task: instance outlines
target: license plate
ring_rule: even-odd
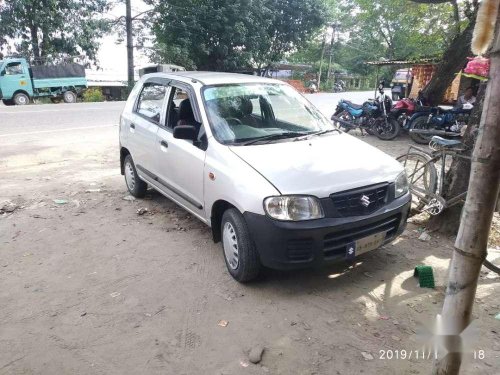
[[[346,246],[346,258],[351,259],[359,255],[378,248],[383,244],[386,236],[386,232],[380,232],[358,240],[354,242],[350,243]]]

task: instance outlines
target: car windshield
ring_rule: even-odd
[[[242,145],[283,140],[333,129],[333,125],[316,109],[294,89],[286,84],[231,84],[206,87],[203,92],[208,118],[215,137],[218,141],[224,144]]]

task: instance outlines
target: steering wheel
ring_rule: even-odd
[[[225,119],[228,124],[231,125],[242,125],[242,123],[240,119],[232,117]]]

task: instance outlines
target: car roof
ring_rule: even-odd
[[[197,81],[204,85],[230,84],[245,83],[277,83],[282,84],[283,82],[278,80],[245,74],[231,73],[200,71],[177,71],[179,72],[159,73],[153,73],[145,75],[145,77],[158,77],[170,79],[176,79],[180,81]]]

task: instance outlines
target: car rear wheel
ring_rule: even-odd
[[[228,271],[235,280],[244,283],[255,279],[259,274],[262,267],[259,258],[258,253],[252,240],[244,218],[237,209],[232,208],[225,211],[223,215],[221,224],[222,244],[225,261]]]
[[[18,93],[14,96],[13,100],[16,106],[17,105],[25,105],[29,104],[29,96],[23,93]]]
[[[124,170],[125,180],[128,190],[133,197],[141,198],[145,196],[147,189],[147,183],[141,180],[137,173],[133,160],[131,155],[127,155],[124,160]]]

